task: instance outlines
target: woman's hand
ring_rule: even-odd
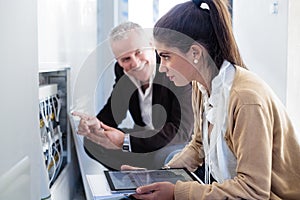
[[[133,196],[137,199],[150,200],[173,200],[174,198],[174,191],[175,185],[169,182],[157,182],[159,183],[155,183],[137,188],[136,193],[136,194],[131,195]]]
[[[136,170],[146,170],[146,168],[135,167],[130,165],[121,165],[121,171],[125,171]]]

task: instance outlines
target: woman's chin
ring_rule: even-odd
[[[173,81],[175,85],[175,86],[179,87],[188,85],[190,83],[186,82],[181,82]]]

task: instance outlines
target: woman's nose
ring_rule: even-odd
[[[161,63],[159,67],[159,72],[163,73],[168,71],[167,67],[165,66]]]

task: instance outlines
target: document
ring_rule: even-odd
[[[111,193],[111,191],[107,181],[105,175],[101,173],[102,174],[92,175],[86,175],[89,185],[93,195],[94,200],[118,200],[126,195],[127,194],[120,193],[118,194],[114,193],[116,194]]]

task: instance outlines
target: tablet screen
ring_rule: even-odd
[[[161,182],[166,181],[170,182],[174,184],[179,180],[184,181],[193,181],[197,180],[190,172],[185,169],[172,169],[162,170],[148,170],[126,171],[104,171],[106,177],[108,181],[110,188],[112,192],[130,192],[134,191],[137,187],[149,184],[156,182]]]

